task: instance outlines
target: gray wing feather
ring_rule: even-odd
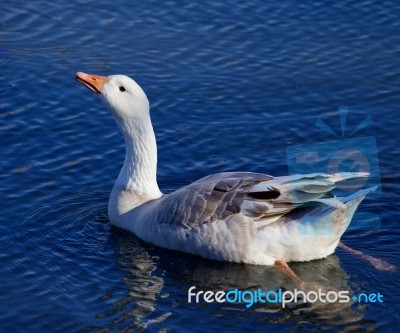
[[[326,203],[338,201],[330,191],[334,188],[337,181],[366,176],[360,173],[347,173],[331,175],[321,174],[295,175],[275,178],[264,174],[245,172],[226,172],[205,177],[177,191],[163,197],[158,208],[158,223],[166,223],[194,229],[204,223],[212,223],[220,220],[224,220],[233,215],[240,213],[245,217],[250,218],[257,223],[259,229],[277,221],[287,214],[299,208],[303,208],[311,203],[326,206]]]
[[[273,179],[273,177],[262,174],[242,172],[232,173],[220,173],[205,177],[162,198],[158,211],[158,216],[160,223],[165,223],[183,226],[189,228],[198,226],[204,223],[211,223],[241,212],[241,207],[245,199],[251,188],[257,184]]]

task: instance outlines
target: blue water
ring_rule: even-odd
[[[5,332],[136,332],[238,331],[301,332],[394,332],[400,321],[398,273],[380,271],[341,249],[325,260],[290,265],[302,279],[357,293],[381,292],[385,302],[365,304],[353,303],[343,307],[317,307],[310,304],[297,304],[285,309],[275,305],[258,305],[248,309],[241,305],[187,303],[187,290],[192,284],[203,290],[227,290],[231,288],[290,288],[290,280],[272,268],[214,262],[153,247],[110,225],[107,216],[107,200],[124,158],[123,140],[112,118],[96,97],[74,80],[74,72],[81,71],[102,75],[125,74],[133,77],[145,90],[151,102],[152,117],[159,149],[158,180],[162,191],[170,192],[201,177],[215,172],[241,170],[286,175],[296,168],[288,154],[295,145],[317,145],[321,153],[329,156],[361,136],[375,141],[362,141],[367,159],[379,163],[372,171],[380,194],[363,202],[359,210],[374,217],[379,223],[366,228],[351,228],[342,239],[349,246],[399,266],[399,185],[400,26],[398,2],[344,1],[319,1],[300,3],[292,1],[239,3],[234,1],[218,2],[88,0],[75,2],[25,1],[0,1],[0,133],[1,137],[0,310],[0,331]],[[347,123],[340,126],[339,106],[348,106]],[[350,135],[369,116],[372,124]],[[318,119],[326,123],[333,133],[315,126]]]

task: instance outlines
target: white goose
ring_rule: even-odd
[[[337,182],[348,179],[369,176],[365,173],[312,174],[277,177],[251,172],[224,172],[205,177],[170,194],[162,194],[156,181],[157,153],[156,141],[150,117],[148,99],[138,84],[127,76],[115,75],[104,77],[77,72],[76,79],[99,96],[112,113],[125,139],[126,149],[125,161],[110,196],[108,210],[111,223],[134,233],[143,240],[165,248],[181,251],[216,260],[265,265],[273,265],[290,270],[285,263],[291,261],[306,261],[323,258],[334,252],[356,209],[367,193],[374,189],[360,190],[346,197],[335,197],[331,192]]]

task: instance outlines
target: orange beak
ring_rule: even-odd
[[[77,72],[75,77],[77,81],[81,83],[88,88],[88,89],[97,94],[101,94],[103,86],[108,80],[108,78],[104,76],[100,76],[89,74],[88,74],[81,72]]]

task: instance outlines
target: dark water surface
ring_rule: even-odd
[[[380,224],[363,230],[352,228],[342,238],[348,245],[399,266],[399,173],[400,37],[399,2],[345,1],[316,1],[307,3],[251,1],[245,4],[233,1],[217,1],[81,1],[0,1],[0,133],[1,137],[0,182],[1,197],[0,250],[0,331],[5,332],[62,332],[151,331],[174,332],[201,331],[346,332],[392,332],[400,325],[398,273],[379,271],[342,250],[324,260],[291,265],[303,280],[327,285],[354,293],[382,292],[385,302],[365,304],[354,303],[339,307],[321,307],[310,304],[293,305],[285,309],[275,304],[259,305],[247,309],[242,305],[187,303],[187,290],[192,285],[211,290],[227,290],[231,288],[290,288],[290,281],[272,268],[214,262],[156,248],[139,240],[134,236],[110,226],[107,216],[108,195],[123,161],[124,153],[123,140],[112,118],[96,98],[73,79],[77,70],[101,75],[124,74],[134,77],[146,92],[151,102],[152,116],[159,148],[158,180],[162,190],[168,192],[201,177],[215,172],[240,170],[285,175],[296,167],[287,155],[294,145],[318,145],[321,154],[331,155],[345,146],[362,142],[368,160],[379,160],[379,167],[371,170],[382,186],[380,194],[363,202],[359,210],[376,217]],[[347,123],[340,126],[338,106],[348,106]],[[351,132],[368,117],[373,121],[350,137]],[[313,126],[319,118],[335,133]]]

